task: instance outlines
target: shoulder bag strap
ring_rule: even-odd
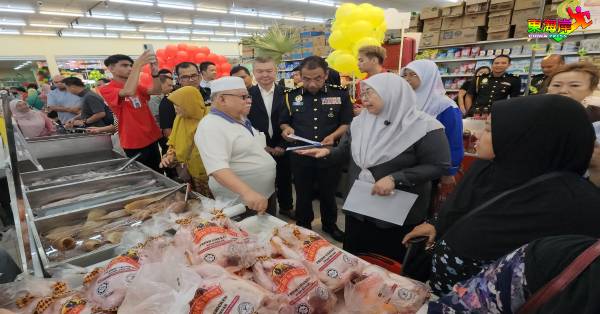
[[[541,306],[542,306],[564,289],[574,280],[595,260],[600,256],[600,240],[599,240],[583,252],[566,268],[557,276],[545,285],[539,290],[518,310],[517,314],[532,314],[537,312]]]

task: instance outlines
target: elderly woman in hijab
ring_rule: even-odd
[[[446,136],[450,147],[451,160],[452,166],[442,179],[442,184],[455,184],[454,176],[458,171],[464,156],[462,114],[455,102],[447,96],[436,64],[429,60],[416,60],[408,64],[403,70],[402,75],[415,91],[417,98],[417,108],[431,115],[441,122],[444,127]]]
[[[299,154],[322,158],[327,157],[341,159],[345,156],[351,155],[348,184],[352,185],[357,180],[373,183],[372,193],[388,197],[396,189],[419,195],[402,226],[395,225],[369,217],[347,212],[346,215],[344,249],[352,253],[376,253],[402,262],[405,251],[398,241],[417,224],[425,220],[430,199],[431,181],[437,179],[447,171],[450,159],[447,140],[441,123],[429,115],[417,109],[413,104],[417,101],[415,94],[406,81],[396,74],[384,73],[372,76],[361,83],[361,95],[365,109],[353,121],[349,131],[337,147],[317,148],[298,151]]]
[[[583,107],[573,99],[557,95],[537,95],[496,102],[477,145],[477,153],[480,160],[476,161],[444,204],[436,220],[419,226],[404,238],[404,242],[418,236],[428,236],[430,243],[437,239],[434,249],[432,273],[430,279],[432,291],[445,294],[456,283],[469,278],[476,274],[486,265],[525,244],[536,239],[547,236],[573,234],[600,237],[599,218],[600,193],[595,186],[583,178],[591,158],[595,140],[595,134]]]
[[[201,194],[209,197],[212,195],[208,186],[208,177],[204,167],[198,150],[194,143],[194,137],[198,124],[202,118],[206,116],[209,112],[197,87],[187,86],[181,88],[170,94],[168,98],[175,106],[177,113],[171,134],[167,143],[169,147],[168,152],[163,157],[160,166],[161,168],[172,167],[178,167],[177,172],[183,181],[191,181],[194,190]]]
[[[15,99],[10,102],[9,104],[12,114],[25,138],[31,138],[50,135],[56,132],[55,124],[42,112],[30,108],[25,100]]]

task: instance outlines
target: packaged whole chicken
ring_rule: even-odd
[[[181,228],[177,232],[174,238],[175,245],[180,248],[184,248],[190,264],[195,265],[205,263],[218,265],[232,272],[236,272],[249,267],[255,262],[257,257],[266,255],[267,253],[264,247],[258,244],[255,238],[248,235],[245,231],[241,229],[226,216],[220,214],[208,219],[201,218],[197,219],[190,219],[180,222]]]
[[[391,273],[378,266],[372,265],[368,265],[363,270],[361,275],[353,279],[345,285],[344,297],[348,313],[373,314],[389,314],[393,313],[403,314],[416,313],[419,309],[429,298],[429,290],[425,284]]]
[[[315,273],[322,282],[326,284],[329,289],[336,291],[344,287],[345,283],[360,274],[362,266],[357,258],[343,251],[330,243],[315,232],[293,225],[288,224],[274,230],[274,235],[271,240],[274,251],[289,259],[302,260],[306,267]]]
[[[331,313],[336,304],[337,300],[334,294],[322,283],[299,261],[288,259],[281,259],[261,258],[253,267],[254,281],[264,288],[274,293],[285,297],[285,304],[280,311],[280,314],[311,313]]]
[[[57,282],[53,283],[47,282],[42,282],[41,285],[51,289],[42,295],[38,292],[27,293],[23,296],[18,298],[15,303],[16,308],[14,313],[33,314],[31,313],[42,314],[51,314],[64,313],[69,314],[73,313],[82,314],[89,314],[93,313],[93,307],[88,301],[77,292],[69,290],[67,284],[63,282]]]

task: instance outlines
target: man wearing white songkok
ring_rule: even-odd
[[[252,209],[262,213],[266,210],[269,196],[274,193],[276,166],[274,159],[265,151],[266,139],[264,133],[257,131],[246,117],[251,100],[243,80],[238,77],[223,77],[210,83],[212,106],[210,113],[202,119],[198,126],[195,136],[195,143],[198,148],[209,178],[209,186],[217,201],[225,201],[225,206],[232,206],[241,203]]]

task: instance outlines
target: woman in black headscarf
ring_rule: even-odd
[[[580,255],[587,249],[596,243],[598,239],[577,235],[566,235],[538,239],[505,256],[487,267],[476,276],[466,281],[455,285],[450,293],[435,301],[431,301],[428,306],[428,313],[515,313],[549,282],[559,275]],[[597,298],[600,293],[600,259],[596,258],[589,266],[561,291],[553,296],[537,309],[537,313],[574,313],[595,314],[600,313],[600,302]]]
[[[594,145],[595,135],[584,109],[578,102],[566,97],[555,95],[540,95],[512,99],[495,103],[485,129],[480,137],[477,149],[480,160],[476,162],[444,205],[436,221],[417,226],[403,241],[419,236],[428,236],[431,243],[437,237],[437,244],[434,250],[431,285],[435,293],[447,293],[456,282],[469,278],[479,272],[482,267],[524,244],[541,237],[554,235],[573,234],[600,236],[600,191],[582,176],[588,167]],[[552,177],[523,188],[526,183],[554,172]],[[513,191],[483,208],[477,208],[503,193]]]

